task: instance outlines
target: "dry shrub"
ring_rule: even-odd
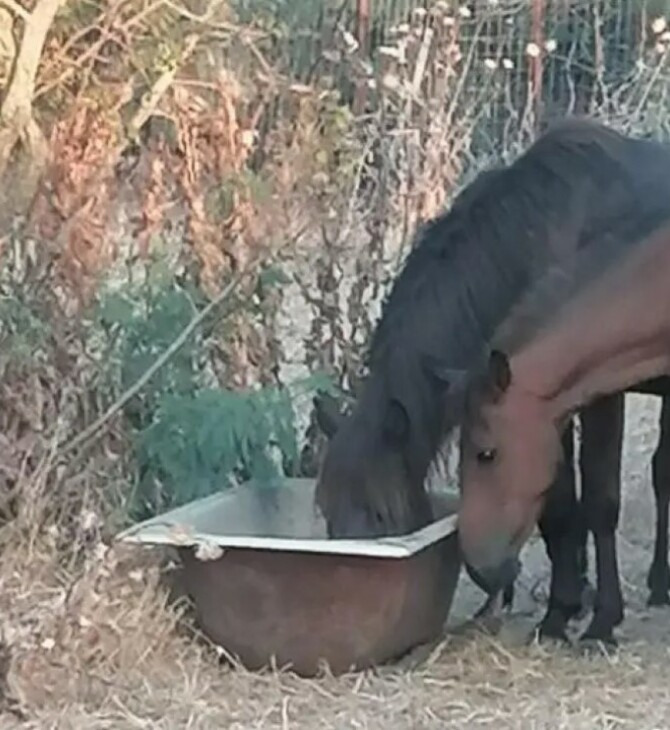
[[[3,622],[2,635],[12,654],[10,685],[13,694],[23,707],[35,709],[83,698],[95,704],[108,681],[126,677],[130,690],[142,675],[149,675],[159,681],[163,671],[170,674],[170,659],[182,655],[185,649],[174,635],[178,616],[175,609],[167,608],[167,593],[159,584],[159,564],[139,552],[106,547],[100,542],[89,549],[85,568],[72,573],[64,570],[55,558],[56,537],[49,532],[27,550],[25,542],[4,551],[0,565],[0,581]]]
[[[218,81],[208,95],[183,87],[176,87],[173,94],[174,116],[177,129],[178,149],[182,162],[177,169],[176,175],[188,207],[188,226],[190,241],[201,266],[200,277],[204,289],[211,293],[217,293],[230,266],[243,269],[253,252],[249,250],[250,240],[243,240],[255,213],[252,197],[242,177],[253,143],[253,131],[244,127],[239,117],[243,101],[241,86],[231,73],[221,72]]]
[[[89,303],[95,292],[94,288],[97,277],[113,260],[114,250],[108,234],[110,222],[115,211],[114,198],[117,192],[117,183],[114,177],[114,167],[118,158],[118,121],[111,118],[99,107],[85,103],[73,106],[68,115],[54,125],[50,141],[51,159],[46,174],[49,185],[43,185],[33,211],[34,230],[41,241],[50,242],[57,259],[59,267],[71,292],[78,296],[82,304]]]
[[[156,556],[121,546],[110,546],[103,508],[92,493],[90,501],[81,495],[77,513],[53,512],[54,463],[53,456],[42,460],[32,475],[21,479],[22,502],[14,520],[0,531],[0,638],[11,659],[6,680],[11,698],[32,713],[43,707],[78,701],[99,702],[111,683],[128,682],[127,689],[135,687],[140,677],[149,673],[160,681],[161,668],[170,668],[170,658],[178,658],[186,649],[174,636],[180,609],[167,607],[167,591],[161,580],[160,563]]]
[[[145,260],[149,255],[152,238],[159,235],[165,223],[166,212],[170,205],[167,178],[166,161],[168,157],[167,146],[165,140],[158,140],[149,147],[142,160],[144,174],[138,174],[137,194],[139,211],[137,227],[134,232],[139,255]]]

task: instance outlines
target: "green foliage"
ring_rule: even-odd
[[[350,108],[343,104],[339,94],[335,92],[321,95],[320,106],[318,111],[322,145],[317,155],[317,166],[321,168],[335,184],[335,188],[341,188],[351,182],[354,177],[357,165],[360,159],[360,142],[355,135],[355,120]]]
[[[137,287],[128,287],[124,290],[110,293],[103,297],[97,311],[97,320],[106,332],[112,344],[108,363],[112,379],[116,379],[121,390],[129,388],[153,363],[195,315],[197,302],[193,294],[175,281],[171,274],[158,264],[149,269],[146,282]],[[164,394],[182,394],[193,393],[200,380],[202,353],[202,334],[195,333],[189,341],[173,355],[165,366],[159,370],[141,394],[130,403],[126,415],[136,428],[142,428],[151,422],[159,401]]]
[[[319,390],[333,391],[333,385],[327,377],[317,374],[286,387],[269,387],[253,391],[237,391],[212,387],[207,374],[207,332],[200,331],[176,353],[128,406],[124,413],[133,431],[138,475],[129,506],[131,517],[138,519],[210,494],[240,479],[271,480],[279,473],[272,455],[274,451],[285,473],[296,473],[299,452],[295,410],[297,401]],[[167,270],[154,264],[142,285],[108,293],[97,307],[96,320],[107,336],[109,374],[116,383],[116,395],[131,386],[154,362],[188,323],[203,304],[202,300],[185,286],[179,285]],[[285,284],[287,277],[278,267],[266,267],[261,274],[258,287],[267,289]],[[232,306],[254,309],[253,303],[237,298]]]
[[[202,389],[191,395],[165,395],[159,403],[153,423],[138,436],[137,447],[141,476],[131,506],[131,515],[138,518],[203,497],[229,486],[235,482],[235,478],[270,482],[281,473],[272,457],[273,448],[280,454],[283,472],[295,473],[298,460],[298,438],[295,427],[295,404],[298,399],[319,389],[332,390],[332,384],[325,376],[317,375],[298,382],[287,388],[269,387],[256,391],[235,391],[224,389]]]
[[[279,266],[268,266],[263,268],[258,278],[258,283],[261,290],[266,290],[275,287],[284,286],[290,284],[291,280]]]

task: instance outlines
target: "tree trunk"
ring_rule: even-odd
[[[33,197],[47,161],[48,147],[43,133],[33,116],[32,105],[38,68],[47,34],[61,5],[64,0],[37,0],[34,10],[27,17],[22,13],[17,13],[24,21],[24,30],[0,111],[0,188],[2,195],[0,202],[0,231],[5,230],[17,213],[22,213]],[[12,10],[13,4],[4,3],[0,0],[1,4]]]

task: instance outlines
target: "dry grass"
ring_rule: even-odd
[[[251,673],[218,665],[215,652],[178,629],[179,614],[166,606],[166,593],[160,586],[158,564],[153,557],[129,547],[88,547],[85,565],[74,571],[59,566],[51,535],[25,545],[20,540],[3,554],[0,570],[0,596],[6,673],[0,684],[3,705],[1,728],[226,728],[244,730],[255,728],[440,728],[635,728],[639,730],[666,727],[670,712],[670,666],[664,649],[629,643],[616,657],[579,657],[564,650],[515,645],[483,636],[451,636],[418,668],[387,667],[356,675],[305,680],[284,672]]]

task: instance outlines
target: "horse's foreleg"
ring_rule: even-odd
[[[511,609],[513,604],[514,596],[514,582],[512,582],[504,589],[503,594],[502,604],[503,608],[507,609]]]
[[[650,606],[670,604],[670,570],[668,564],[668,514],[670,502],[670,397],[663,397],[660,421],[660,432],[659,441],[652,460],[652,471],[653,487],[656,503],[656,533],[653,560],[648,574],[647,583],[650,593],[648,600]]]
[[[551,579],[549,600],[546,613],[538,628],[539,638],[549,638],[567,641],[566,628],[568,621],[580,611],[583,583],[584,556],[580,552],[585,542],[585,535],[580,522],[575,483],[573,435],[573,426],[571,421],[562,437],[564,457],[554,482],[548,493],[539,526],[551,564]]]
[[[481,619],[498,613],[501,609],[506,610],[510,610],[513,604],[514,592],[514,582],[511,582],[502,592],[502,597],[499,592],[488,596],[481,608],[477,610],[473,617],[476,619]]]
[[[582,478],[582,507],[587,528],[593,533],[596,547],[597,591],[592,621],[581,639],[615,643],[612,631],[623,620],[624,610],[617,560],[616,537],[620,508],[621,458],[624,424],[624,393],[600,398],[581,412],[582,436],[580,459]]]

